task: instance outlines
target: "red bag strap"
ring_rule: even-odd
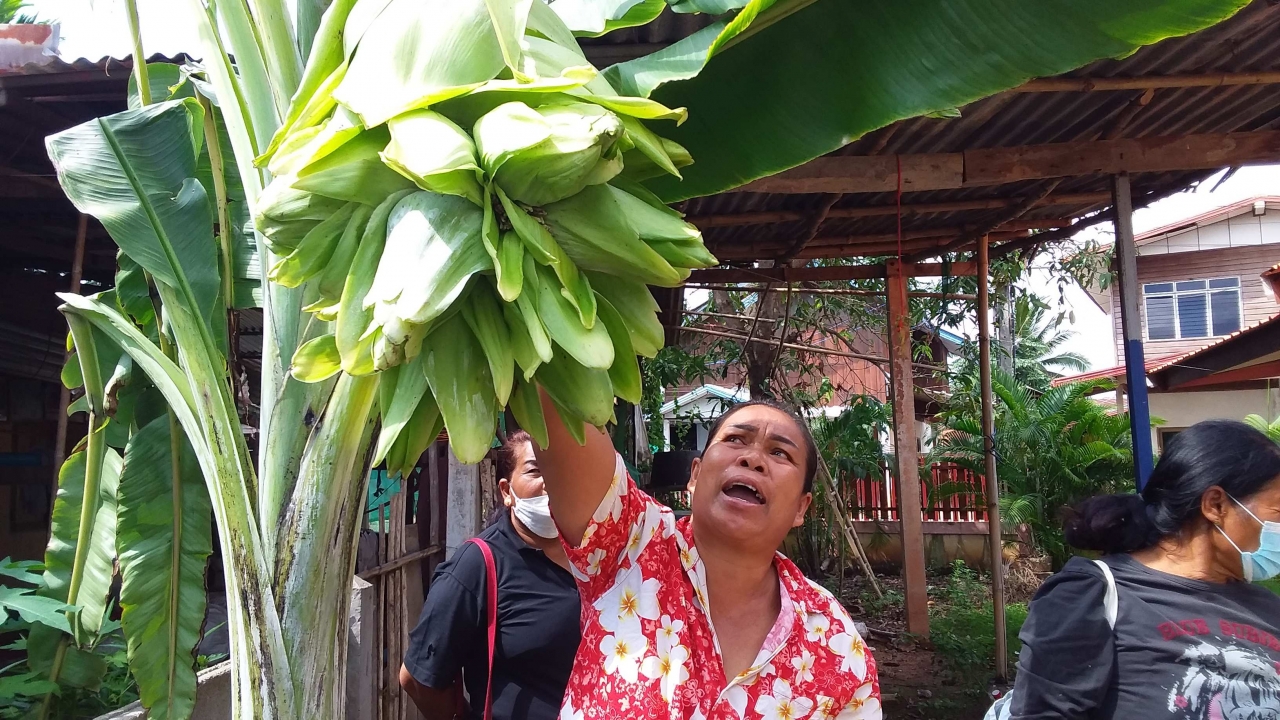
[[[491,709],[493,664],[496,646],[497,614],[497,575],[495,561],[490,548],[484,540],[477,537],[470,539],[480,550],[484,558],[486,569],[486,603],[487,625],[488,659],[488,672],[483,720],[492,720]]]

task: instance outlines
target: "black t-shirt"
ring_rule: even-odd
[[[1043,585],[1034,598],[1020,636],[1023,643],[1010,711],[1014,720],[1115,720],[1280,720],[1280,597],[1260,586],[1242,582],[1214,583],[1184,578],[1153,570],[1125,554],[1105,558],[1115,577],[1119,612],[1114,630],[1107,624],[1103,605],[1106,586],[1102,571],[1091,561],[1076,557]]]
[[[498,579],[498,627],[493,675],[492,713],[495,720],[552,720],[557,717],[580,639],[580,606],[575,582],[570,573],[547,558],[543,552],[526,544],[515,531],[508,513],[480,534],[493,551]],[[482,718],[486,687],[488,652],[484,557],[479,548],[469,541],[449,560],[437,567],[417,626],[413,629],[404,663],[416,681],[436,690],[450,687],[461,668],[471,707],[469,718]]]

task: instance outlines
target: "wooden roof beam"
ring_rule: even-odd
[[[886,277],[885,264],[867,264],[823,267],[721,268],[693,270],[687,282],[695,284],[702,283],[812,282],[878,279]],[[940,263],[922,263],[904,266],[910,277],[972,276],[976,271],[972,262],[958,262],[947,265]]]
[[[1034,79],[1014,89],[1018,93],[1113,91],[1182,88],[1229,87],[1253,85],[1280,84],[1280,71],[1215,73],[1154,76],[1092,78],[1076,78],[1058,77]]]
[[[778,223],[799,221],[807,217],[803,211],[763,211],[752,212],[690,216],[685,219],[702,229],[730,226]],[[904,204],[901,209],[903,217],[958,212],[1003,209],[1012,207],[1022,201],[1018,198],[993,198],[988,199],[933,203]],[[1089,205],[1110,201],[1110,194],[1105,192],[1088,193],[1067,193],[1053,194],[1036,203],[1035,207]],[[900,211],[896,205],[839,208],[831,208],[826,215],[828,220],[894,216]]]
[[[819,158],[799,167],[744,185],[737,191],[787,194],[892,192],[898,187],[898,162],[900,158],[903,192],[983,187],[1030,180],[1102,174],[1209,170],[1224,167],[1280,162],[1280,131],[1247,132],[1083,141],[1014,147],[971,150],[966,152],[893,156],[831,156]]]

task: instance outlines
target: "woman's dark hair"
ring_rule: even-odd
[[[523,430],[515,430],[507,435],[502,444],[494,451],[496,475],[497,479],[506,479],[510,480],[515,471],[518,454],[518,448],[523,444],[532,442],[530,434]],[[486,519],[486,526],[492,525],[500,519],[505,514],[510,511],[500,503],[493,510]]]
[[[1066,542],[1077,548],[1113,553],[1131,552],[1154,546],[1161,539],[1175,534],[1202,516],[1200,509],[1202,494],[1217,485],[1233,498],[1243,502],[1280,476],[1280,447],[1261,432],[1241,422],[1225,420],[1211,420],[1195,424],[1170,439],[1141,494],[1123,494],[1099,496],[1084,501],[1067,513],[1064,529]]]
[[[518,449],[523,445],[531,442],[531,437],[525,430],[516,430],[508,434],[501,446],[495,450],[495,466],[497,478],[510,480],[516,468]]]
[[[741,410],[753,406],[765,406],[779,411],[789,416],[799,429],[805,444],[804,492],[811,492],[817,468],[817,450],[816,443],[807,424],[796,413],[776,402],[769,400],[750,400],[733,405],[718,417],[710,427],[707,438],[708,447],[712,440],[727,419]],[[705,455],[705,446],[703,451]]]

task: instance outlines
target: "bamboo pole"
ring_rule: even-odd
[[[876,579],[859,537],[848,516],[844,502],[833,480],[823,457],[819,452],[818,457],[819,474],[833,500],[840,527],[847,543],[854,552],[862,569],[878,598],[883,599],[884,595]]]
[[[60,390],[53,458],[53,491],[56,496],[61,466],[65,460],[68,425],[68,410],[70,403],[70,389],[60,383]],[[87,236],[88,214],[79,214],[69,286],[70,293],[80,293]],[[64,356],[64,364],[71,354],[67,352]]]
[[[979,329],[980,375],[982,414],[982,427],[987,496],[991,575],[994,616],[996,679],[1003,683],[1007,677],[1007,659],[1008,645],[1005,609],[1001,523],[999,505],[999,491],[994,443],[994,412],[992,390],[990,345],[988,255],[988,238],[984,235],[978,242],[978,298],[977,321]]]

